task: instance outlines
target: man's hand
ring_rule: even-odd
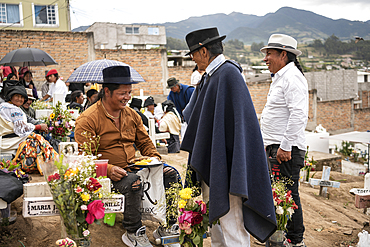
[[[291,151],[285,151],[280,148],[279,148],[277,152],[276,158],[280,165],[282,163],[280,162],[285,162],[290,160],[291,158]]]
[[[123,177],[127,176],[127,171],[122,168],[117,166],[113,166],[111,169],[110,174],[110,179],[112,179],[114,181],[118,181],[122,179]]]

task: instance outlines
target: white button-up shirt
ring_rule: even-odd
[[[292,61],[281,69],[273,76],[265,107],[263,110],[261,118],[261,129],[265,147],[272,144],[280,144],[280,148],[285,151],[292,151],[292,146],[296,146],[302,150],[307,150],[304,131],[307,123],[308,115],[308,87],[306,79]]]

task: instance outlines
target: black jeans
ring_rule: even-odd
[[[293,181],[293,184],[289,183],[286,184],[287,189],[292,191],[292,196],[294,201],[298,207],[287,224],[287,238],[291,240],[293,244],[299,243],[303,240],[303,236],[305,229],[303,222],[303,217],[301,203],[300,201],[298,183],[300,175],[300,170],[304,165],[305,150],[301,150],[294,146],[292,147],[291,156],[291,160],[279,164],[276,159],[277,149],[278,151],[279,146],[278,144],[274,144],[266,147],[266,154],[269,165],[270,173],[277,178],[282,178],[286,177]]]
[[[140,181],[140,176],[132,172],[127,172],[128,176],[124,177],[119,181],[112,181],[113,187],[116,191],[124,195],[125,197],[125,209],[124,213],[123,226],[128,232],[133,233],[137,231],[142,225],[140,208],[142,203],[143,191],[142,183],[140,182],[137,186],[133,185],[136,181]],[[169,188],[173,182],[178,182],[177,172],[174,168],[170,167],[164,167],[163,177],[165,190]],[[176,218],[171,217],[169,220],[169,224],[173,224],[176,223]]]

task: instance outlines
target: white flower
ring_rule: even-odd
[[[291,215],[294,213],[294,209],[291,207],[290,206],[287,210],[290,216]]]
[[[85,230],[83,233],[84,236],[86,237],[90,235],[90,234],[89,230]]]
[[[82,211],[87,210],[87,205],[81,205],[81,210],[84,210]]]
[[[282,215],[284,212],[283,208],[281,206],[277,206],[276,211],[277,214]]]

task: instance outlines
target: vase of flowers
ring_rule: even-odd
[[[58,161],[46,163],[42,165],[45,177],[49,185],[55,203],[59,211],[65,232],[65,236],[61,237],[68,237],[74,240],[78,246],[90,246],[90,233],[88,229],[89,225],[98,220],[104,218],[104,205],[100,198],[104,197],[109,197],[111,193],[104,192],[100,190],[102,186],[95,177],[95,156],[80,156],[74,156],[74,160],[63,161],[63,155]]]
[[[275,209],[276,218],[277,222],[277,229],[275,233],[269,238],[269,246],[283,246],[282,244],[285,239],[285,235],[284,231],[286,231],[286,226],[288,221],[293,214],[295,209],[299,209],[298,208],[293,199],[291,194],[291,190],[287,190],[285,183],[286,184],[292,181],[278,180],[272,180],[272,190]]]

